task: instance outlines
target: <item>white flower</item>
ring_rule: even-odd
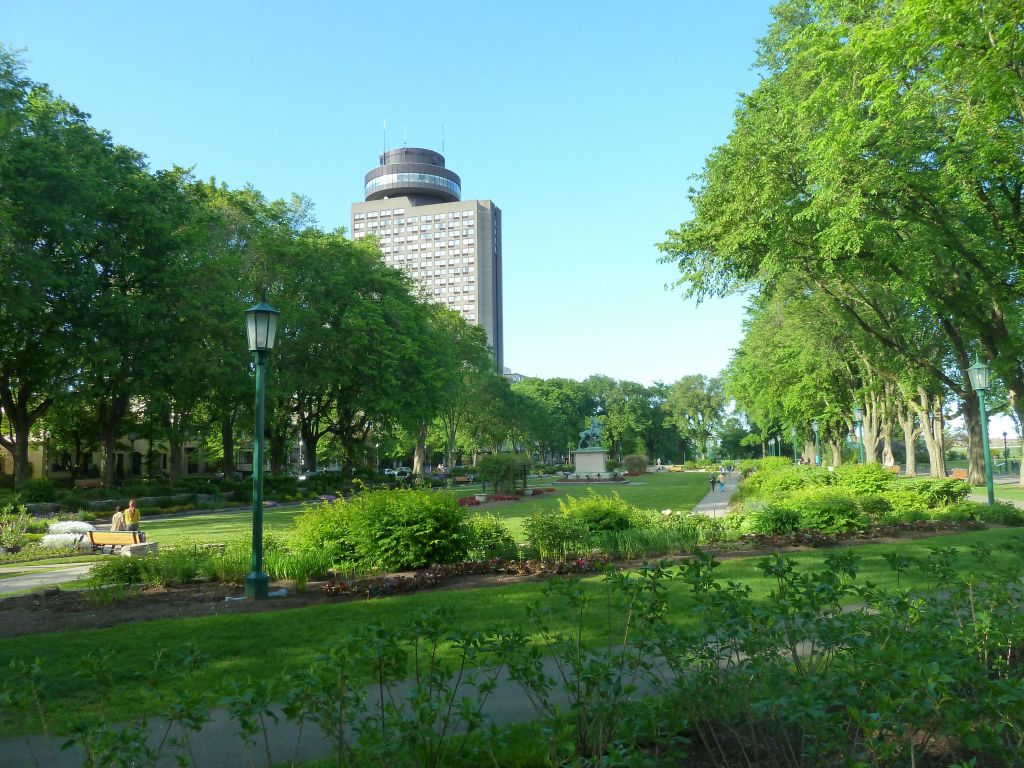
[[[78,548],[83,545],[83,534],[73,533],[49,533],[44,535],[39,545],[44,548]]]
[[[84,534],[90,531],[96,531],[95,527],[91,524],[80,521],[62,521],[60,522],[52,523],[48,525],[48,533],[53,534]]]
[[[668,516],[673,514],[673,511],[670,509],[665,509],[660,513],[664,516]]]

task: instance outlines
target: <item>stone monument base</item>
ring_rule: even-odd
[[[606,464],[608,455],[606,450],[600,447],[578,449],[574,455],[575,460],[574,465],[575,470],[573,478],[584,478],[589,477],[599,479],[611,478],[614,474],[606,470]]]

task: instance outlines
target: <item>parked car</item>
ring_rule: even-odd
[[[332,468],[318,469],[310,470],[304,472],[298,476],[298,480],[301,482],[318,477],[341,477],[340,469]]]
[[[407,467],[399,467],[395,470],[395,474],[397,478],[402,479],[409,477],[412,473],[411,468]]]
[[[385,468],[382,473],[386,476],[392,477],[396,475],[396,470],[393,468]]]

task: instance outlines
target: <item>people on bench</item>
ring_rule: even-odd
[[[124,515],[125,530],[130,531],[139,531],[141,515],[135,504],[135,498],[130,499],[128,508],[125,510]]]

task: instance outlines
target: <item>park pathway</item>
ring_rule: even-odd
[[[740,474],[737,470],[725,474],[725,492],[716,490],[710,492],[691,510],[696,514],[704,514],[714,518],[725,516],[730,502],[739,484]],[[705,477],[709,477],[709,473],[705,473]]]
[[[0,567],[0,597],[30,590],[53,587],[64,583],[81,579],[88,575],[94,563],[74,563],[65,565],[14,565]],[[3,576],[10,573],[20,574],[15,576]]]

